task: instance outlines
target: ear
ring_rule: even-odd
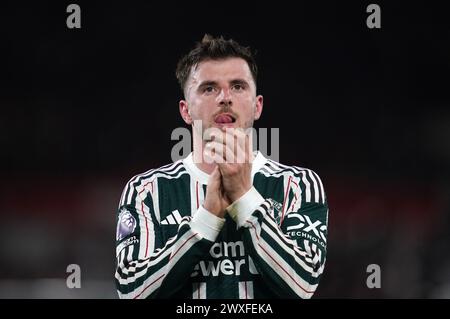
[[[188,104],[186,100],[180,100],[179,103],[179,109],[181,116],[186,124],[191,125],[193,121],[192,120],[188,106]]]
[[[254,115],[254,120],[258,120],[260,118],[263,108],[263,97],[262,95],[258,95],[256,98],[256,101]]]

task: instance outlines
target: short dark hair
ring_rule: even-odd
[[[180,59],[177,65],[176,72],[176,76],[183,92],[192,68],[197,66],[201,62],[207,60],[220,60],[228,58],[236,57],[244,59],[247,63],[251,72],[254,81],[256,86],[257,74],[257,65],[253,54],[250,48],[242,46],[232,39],[226,40],[222,36],[215,38],[209,34],[205,34],[201,42],[197,42],[195,47],[187,54]]]

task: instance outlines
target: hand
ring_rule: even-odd
[[[225,195],[231,203],[237,200],[248,191],[252,187],[251,174],[253,156],[251,149],[250,137],[242,129],[227,129],[225,133],[213,135],[213,140],[207,143],[205,151],[209,157],[214,159],[214,161],[218,166],[222,179],[222,185]]]
[[[231,203],[225,195],[223,191],[222,182],[221,180],[222,178],[218,167],[215,167],[212,173],[209,178],[208,183],[206,195],[203,205],[206,210],[218,217],[223,218],[226,212],[226,209]]]

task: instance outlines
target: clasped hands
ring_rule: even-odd
[[[226,208],[252,188],[251,173],[253,159],[252,146],[250,141],[250,137],[243,129],[227,128],[225,131],[217,129],[212,131],[206,138],[207,142],[203,151],[204,159],[210,163],[214,163],[217,165],[214,169],[209,178],[205,200],[203,204],[204,208],[214,215],[223,218],[226,212]]]

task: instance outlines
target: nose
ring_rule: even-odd
[[[231,93],[229,89],[222,89],[219,94],[218,97],[219,106],[224,107],[228,107],[232,106],[232,97]]]

